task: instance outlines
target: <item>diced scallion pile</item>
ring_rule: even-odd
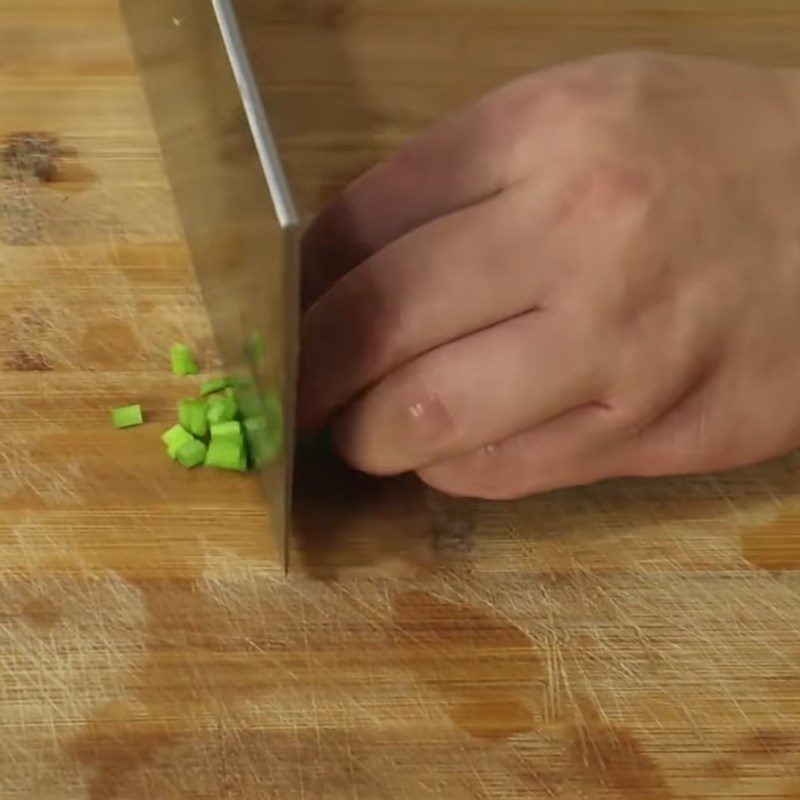
[[[200,396],[180,400],[177,405],[178,423],[160,436],[170,458],[188,469],[203,465],[228,470],[245,471],[275,458],[280,450],[282,418],[280,405],[273,394],[262,400],[250,381],[246,379],[215,378],[201,383]],[[171,349],[170,358],[173,373],[182,376],[199,374],[198,366],[188,346],[176,343]],[[115,427],[123,428],[141,424],[143,420],[141,407],[137,405],[112,410],[112,421]]]
[[[212,379],[214,380],[207,381],[201,384],[200,393],[203,397],[223,390],[228,386],[226,379]]]
[[[238,405],[236,400],[235,393],[232,389],[226,388],[223,394],[217,394],[210,396],[207,402],[207,418],[209,425],[213,426],[219,424],[235,420],[239,412]]]
[[[205,400],[201,398],[197,399],[190,398],[182,400],[178,403],[178,417],[180,425],[196,438],[203,438],[207,436],[209,429],[208,413]]]
[[[162,438],[167,448],[168,455],[187,469],[203,464],[221,469],[247,471],[249,464],[248,452],[241,424],[238,418],[240,411],[234,394],[227,386],[227,381],[216,381],[218,394],[181,400],[177,407],[179,424],[165,433]]]

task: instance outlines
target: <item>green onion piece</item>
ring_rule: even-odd
[[[241,424],[235,420],[219,423],[211,425],[211,439],[214,440],[226,438],[227,439],[233,439],[241,442],[243,438]]]
[[[137,426],[143,424],[143,416],[141,406],[137,404],[124,407],[116,408],[111,411],[111,417],[113,426],[118,429],[128,428]]]
[[[248,375],[239,375],[235,376],[229,376],[225,378],[226,384],[228,387],[235,388],[245,388],[253,385],[253,378]]]
[[[236,471],[241,471],[243,455],[246,459],[242,442],[225,438],[220,439],[213,439],[208,447],[205,462],[207,466]]]
[[[207,449],[204,443],[196,439],[192,439],[181,446],[177,451],[175,459],[183,466],[188,469],[204,464],[207,452]]]
[[[278,454],[277,439],[269,436],[266,426],[266,419],[262,417],[245,418],[244,425],[245,436],[250,456],[254,464],[259,467],[274,460]]]
[[[177,458],[178,451],[186,444],[194,441],[192,435],[185,430],[181,425],[176,425],[164,433],[161,438],[167,448],[168,456],[174,460]]]
[[[201,438],[207,436],[209,427],[208,418],[208,409],[205,399],[192,398],[181,400],[178,405],[178,415],[180,423],[184,428],[196,437]]]
[[[252,333],[250,344],[250,356],[255,361],[259,361],[264,358],[266,351],[266,342],[264,336],[260,332]]]
[[[236,388],[235,394],[241,417],[247,419],[257,417],[263,417],[263,404],[262,399],[256,387],[251,386]]]
[[[266,421],[264,417],[252,417],[244,420],[243,424],[246,432],[250,432],[255,433],[266,429]]]
[[[211,425],[230,421],[235,419],[238,413],[238,405],[234,397],[229,396],[227,393],[224,395],[214,395],[209,398],[207,415],[208,421]]]
[[[283,444],[283,410],[281,400],[277,392],[271,391],[265,395],[263,403],[263,411],[265,419],[265,427],[270,447],[273,452],[273,458],[277,456]]]
[[[174,344],[170,351],[172,370],[175,375],[184,376],[198,374],[199,370],[197,365],[188,346],[184,344]]]
[[[226,379],[214,379],[201,384],[200,391],[200,395],[205,396],[210,395],[221,391],[227,387],[228,383]]]

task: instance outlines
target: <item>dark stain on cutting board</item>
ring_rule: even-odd
[[[95,719],[87,725],[70,747],[70,751],[80,763],[90,768],[93,772],[87,787],[87,800],[111,800],[119,796],[119,790],[131,774],[147,768],[160,748],[173,744],[178,739],[165,723],[145,720],[135,722],[122,722],[136,716],[136,709],[112,703],[97,710]]]
[[[614,790],[615,796],[627,800],[670,800],[674,797],[658,765],[645,751],[640,742],[626,730],[613,727],[592,725],[572,729],[569,745],[570,755],[585,785]]]
[[[197,615],[201,613],[199,604],[193,606],[191,600],[196,598],[193,579],[180,577],[150,581],[125,576],[141,591],[147,612],[145,632],[147,655],[144,665],[135,675],[127,688],[132,701],[106,704],[95,709],[91,719],[71,743],[70,751],[90,772],[87,790],[87,800],[111,800],[119,795],[120,790],[132,774],[146,771],[160,749],[179,743],[179,733],[162,720],[171,716],[161,712],[161,703],[173,703],[180,699],[190,702],[198,693],[198,684],[181,644],[194,657],[188,644],[196,634]],[[172,714],[173,721],[180,722],[180,716]]]
[[[756,730],[734,743],[726,755],[711,762],[708,769],[714,775],[731,780],[741,778],[748,765],[765,763],[770,765],[772,769],[785,770],[787,763],[796,764],[800,755],[800,739],[794,734],[783,730],[771,728],[761,728]]]
[[[635,735],[627,728],[618,724],[612,724],[593,698],[577,694],[575,700],[576,724],[570,724],[563,730],[565,749],[573,768],[573,774],[587,793],[579,796],[593,797],[598,796],[597,792],[616,800],[675,800],[675,796],[667,781],[662,769]]]
[[[503,740],[532,730],[537,722],[537,709],[543,682],[542,661],[531,637],[521,629],[505,619],[478,609],[448,601],[422,591],[408,591],[396,596],[393,603],[393,620],[396,627],[396,644],[400,650],[400,663],[443,698],[452,721],[463,731],[474,737],[490,740]]]
[[[61,614],[58,608],[53,601],[46,597],[42,596],[37,596],[28,601],[22,608],[22,618],[33,628],[42,632],[46,632],[52,629],[61,619]]]
[[[233,628],[230,623],[230,610],[191,579],[174,577],[131,580],[141,592],[147,611],[146,641],[148,655],[143,669],[131,688],[139,700],[158,712],[157,716],[175,715],[179,710],[204,697],[227,702],[258,695],[274,687],[274,672],[257,656],[260,652],[254,643],[264,638],[266,623],[255,614],[251,622]]]
[[[22,132],[9,135],[2,150],[2,176],[3,180],[21,184],[33,185],[37,184],[66,192],[83,191],[97,180],[96,175],[81,162],[77,149],[63,144],[58,137],[50,133],[34,132]]]
[[[82,163],[77,150],[73,147],[64,145],[55,134],[44,132],[16,132],[7,137],[0,151],[0,236],[7,244],[19,246],[39,244],[47,240],[44,234],[49,214],[36,198],[42,187],[66,193],[82,192],[98,180],[96,175]]]
[[[23,349],[18,349],[11,352],[5,360],[5,368],[10,371],[29,372],[44,372],[53,370],[52,364],[40,353]]]
[[[53,363],[41,351],[41,340],[48,327],[42,315],[29,308],[21,307],[14,310],[0,330],[3,338],[0,347],[4,368],[9,371],[28,372],[44,372],[53,370]]]
[[[800,568],[800,515],[796,514],[782,516],[768,524],[748,529],[741,533],[741,547],[742,557],[753,566],[770,571],[792,570]]]
[[[259,693],[271,690],[276,681],[271,659],[256,658],[253,653],[262,654],[258,644],[269,632],[269,622],[255,612],[249,625],[231,626],[230,609],[198,584],[199,569],[183,576],[143,578],[129,573],[125,579],[140,591],[145,610],[144,639],[146,654],[140,668],[132,674],[125,688],[128,699],[98,707],[85,727],[70,745],[71,752],[90,771],[87,800],[110,800],[120,795],[126,782],[141,781],[157,758],[173,758],[160,752],[173,750],[185,742],[186,719],[211,703],[218,707],[232,709],[238,701],[250,701]],[[224,756],[212,749],[206,755],[209,762],[224,761]]]

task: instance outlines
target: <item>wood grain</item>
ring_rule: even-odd
[[[238,799],[278,800],[428,800],[800,798],[800,457],[724,476],[610,484],[538,497],[519,504],[460,504],[423,493],[411,480],[381,484],[343,477],[333,465],[317,464],[303,478],[315,501],[302,507],[297,545],[303,569],[286,581],[277,569],[265,534],[266,512],[254,482],[240,476],[182,472],[164,459],[158,437],[186,383],[169,377],[164,352],[173,339],[190,340],[209,365],[215,354],[123,29],[111,0],[0,0],[0,629],[0,797],[18,800]],[[249,31],[265,41],[258,64],[307,210],[313,210],[349,178],[440,114],[525,69],[612,48],[648,46],[790,64],[800,56],[800,8],[794,0],[286,0],[252,5]],[[129,401],[142,401],[149,425],[123,433],[108,428],[108,408]],[[299,90],[307,97],[306,116],[284,116],[279,102]],[[275,48],[296,48],[292,73],[278,73],[284,53]]]

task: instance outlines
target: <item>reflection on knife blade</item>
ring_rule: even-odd
[[[283,430],[276,447],[262,449],[261,477],[270,504],[270,524],[284,569],[288,569],[291,481],[293,465],[295,386],[298,353],[299,295],[297,213],[246,53],[231,0],[120,0],[138,61],[176,203],[223,360],[229,372],[239,371],[243,384],[237,388],[237,398],[246,415]],[[264,344],[254,349],[254,340]]]

